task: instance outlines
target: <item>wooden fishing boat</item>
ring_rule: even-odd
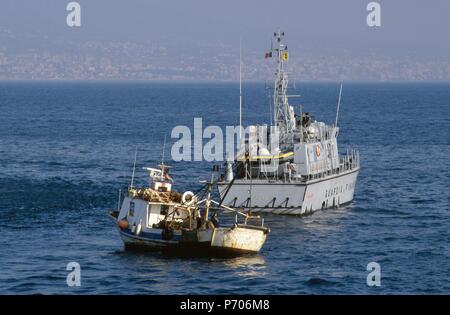
[[[211,190],[215,183],[212,176],[211,181],[206,183],[201,191],[195,194],[189,191],[182,194],[172,190],[172,180],[168,173],[168,167],[162,164],[157,168],[144,168],[149,172],[150,186],[139,188],[130,187],[122,202],[118,201],[121,208],[110,212],[110,216],[116,221],[119,232],[126,248],[140,248],[144,249],[172,251],[184,253],[229,255],[227,254],[255,253],[259,252],[263,245],[269,232],[269,228],[264,226],[264,221],[248,212],[242,212],[223,205],[211,198]],[[223,212],[234,212],[236,221],[232,225],[223,227],[219,224],[218,215]],[[242,218],[241,223],[237,218]]]

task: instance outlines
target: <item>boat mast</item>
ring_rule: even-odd
[[[335,123],[335,127],[337,127],[338,118],[340,106],[342,93],[343,84],[341,81],[339,94],[338,101],[336,115]]]
[[[161,179],[164,179],[164,173],[165,169],[164,164],[165,151],[166,139],[166,135],[164,135],[164,139],[162,152],[161,169]]]
[[[288,53],[287,46],[282,43],[282,40],[284,36],[284,32],[275,32],[274,35],[276,42],[275,49],[273,46],[268,56],[272,58],[272,53],[276,53],[277,59],[277,70],[275,74],[274,93],[274,124],[279,127],[285,132],[290,132],[295,128],[291,119],[290,108],[288,102],[287,89],[288,81],[288,77],[284,70],[284,62],[288,60]]]
[[[300,143],[304,142],[303,141],[303,105],[300,105]]]
[[[242,39],[240,39],[240,52],[239,71],[239,116],[239,134],[240,144],[241,146],[242,140]]]
[[[163,147],[162,154],[162,158],[161,162],[163,166],[164,163],[165,150],[166,140],[166,135],[164,135]]]
[[[205,204],[204,219],[204,223],[207,223],[209,218],[209,211],[211,203],[211,192],[214,178],[214,174],[211,174],[211,180],[207,185],[207,198]]]
[[[136,147],[134,160],[132,174],[131,180],[130,189],[134,189],[133,188],[135,173],[136,162],[137,156],[137,145]]]

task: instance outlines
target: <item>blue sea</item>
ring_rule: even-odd
[[[170,162],[171,130],[178,125],[192,126],[194,117],[203,117],[203,125],[237,125],[239,120],[238,84],[170,83],[138,83],[2,82],[0,86],[0,225],[2,249],[0,255],[0,294],[395,294],[450,294],[450,84],[345,84],[339,119],[340,128],[339,143],[341,153],[351,146],[360,150],[361,168],[357,183],[354,202],[348,206],[320,211],[306,217],[265,215],[265,222],[272,230],[260,254],[231,258],[204,258],[172,257],[159,253],[125,252],[114,222],[107,217],[107,211],[117,206],[118,190],[129,186],[135,150],[137,146],[137,184],[147,181],[142,166],[153,166],[161,160],[165,135],[167,139],[165,161],[171,165],[177,191],[192,190],[199,186],[198,180],[209,178],[212,162]],[[297,83],[293,92],[302,96],[291,104],[314,114],[316,119],[332,123],[335,117],[338,84]],[[270,122],[270,109],[265,84],[244,84],[244,124]],[[81,267],[81,287],[68,287],[66,265],[77,261]],[[369,273],[366,268],[371,261],[381,266],[381,286],[368,286],[366,280]]]

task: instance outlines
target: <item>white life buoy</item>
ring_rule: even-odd
[[[190,191],[185,191],[187,192],[184,192],[181,199],[182,203],[189,206],[190,205],[195,201],[195,197],[194,199],[195,194],[194,193]]]

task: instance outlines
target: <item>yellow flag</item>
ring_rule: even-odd
[[[289,52],[284,52],[282,55],[283,62],[284,61],[288,61],[289,56],[288,53]]]

